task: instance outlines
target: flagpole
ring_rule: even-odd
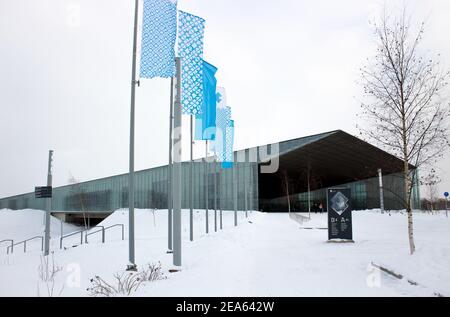
[[[247,190],[246,173],[247,163],[245,160],[244,165],[244,184],[244,199],[245,215],[246,219],[248,217],[248,213],[247,196]]]
[[[208,140],[206,140],[205,162],[205,204],[206,228],[206,234],[210,233],[209,232],[209,218],[208,201],[209,197],[208,196],[209,189],[208,182],[208,161],[207,163],[208,157]]]
[[[234,162],[235,162],[233,166],[233,189],[234,207],[234,224],[236,227],[238,223],[237,220],[237,185],[236,172],[237,174],[236,167],[237,162],[235,158]]]
[[[222,170],[219,165],[219,180],[218,184],[219,192],[219,204],[220,226],[220,230],[224,229],[223,228],[223,224],[222,213],[223,215],[222,208],[222,201],[223,203],[221,196],[222,198],[221,184],[222,174]]]
[[[172,186],[171,180],[172,176],[172,165],[173,161],[172,161],[173,129],[173,98],[174,80],[172,76],[171,79],[170,102],[169,132],[169,154],[168,177],[168,253],[172,252],[172,234],[173,236],[172,229],[173,225],[172,224],[172,204],[173,206],[172,197],[172,190],[171,186]]]
[[[217,173],[216,160],[216,156],[214,159],[214,224],[215,232],[217,232]]]
[[[138,15],[138,4],[139,0],[135,0],[134,30],[133,39],[133,54],[132,63],[131,86],[131,95],[130,118],[130,133],[129,156],[129,195],[128,199],[129,205],[129,262],[127,266],[127,270],[136,271],[135,256],[135,244],[134,221],[134,144],[135,122],[135,89],[138,82],[136,79],[136,66],[137,44]]]
[[[189,196],[190,214],[189,213],[190,221],[190,241],[193,241],[193,142],[194,144],[193,137],[193,115],[191,115],[190,118],[190,136],[191,140],[190,149],[190,170],[189,174],[190,188]]]
[[[173,154],[172,190],[173,206],[173,264],[176,266],[181,267],[182,263],[182,243],[181,228],[182,224],[181,209],[181,202],[182,188],[181,175],[182,171],[181,166],[182,144],[181,145],[182,138],[181,97],[181,62],[180,58],[176,58],[176,84],[175,86],[176,90],[174,108],[174,122],[175,140],[174,144],[175,150]]]

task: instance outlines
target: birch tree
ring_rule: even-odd
[[[72,185],[72,193],[74,201],[76,200],[83,215],[83,219],[85,230],[88,230],[90,227],[90,216],[89,211],[86,210],[87,200],[86,194],[79,180],[77,180],[72,174],[67,182]]]
[[[288,208],[288,211],[290,214],[291,210],[290,197],[289,184],[289,180],[288,175],[286,170],[283,170],[282,173],[282,186],[284,189],[286,196]]]
[[[402,204],[407,213],[409,246],[411,255],[415,251],[411,197],[413,187],[418,183],[416,169],[436,162],[449,147],[448,124],[450,104],[445,93],[450,72],[443,71],[438,61],[431,57],[431,53],[421,50],[420,45],[424,36],[425,24],[413,25],[411,18],[404,7],[399,14],[395,16],[388,15],[385,9],[378,22],[373,24],[377,47],[374,57],[367,59],[367,63],[361,70],[361,83],[363,87],[364,94],[361,117],[365,122],[358,126],[362,135],[374,143],[400,158],[403,162],[403,195]]]

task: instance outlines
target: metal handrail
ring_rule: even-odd
[[[105,234],[106,230],[115,227],[120,226],[122,229],[122,240],[124,240],[124,225],[122,224],[115,224],[107,227],[101,226],[95,226],[89,229],[86,229],[70,233],[61,237],[60,240],[60,249],[62,249],[62,243],[63,239],[77,234],[81,234],[80,239],[81,244],[83,244],[83,233],[85,233],[85,243],[88,243],[87,236],[100,232],[102,232],[102,243],[105,243],[105,239],[106,235]],[[99,230],[97,230],[93,232],[87,232],[93,228],[102,228]]]
[[[105,228],[105,232],[108,229],[115,227],[120,226],[122,230],[121,229],[122,235],[122,240],[124,240],[124,225],[122,224],[116,224]]]
[[[85,230],[81,230],[79,231],[74,232],[61,236],[60,239],[60,249],[62,249],[62,245],[63,239],[77,234],[81,234],[81,238],[80,239],[81,244],[83,244],[83,232],[87,231]]]
[[[102,243],[105,243],[105,239],[106,235],[105,233],[107,229],[108,229],[119,226],[123,229],[121,230],[122,236],[122,240],[124,240],[124,225],[122,224],[115,224],[107,227],[101,226],[95,226],[97,227],[101,227],[102,229],[89,233],[86,236],[94,234],[100,232],[102,232]],[[87,238],[85,238],[86,244],[87,242]],[[95,228],[94,226],[93,228]]]
[[[102,232],[102,243],[105,243],[105,230],[104,226],[95,226],[88,229],[84,230],[87,231],[93,228],[100,228],[102,229],[93,232],[87,233],[86,232],[85,239],[85,243],[88,243],[87,237],[90,235],[100,232]]]
[[[43,236],[36,236],[31,238],[30,238],[23,241],[18,242],[7,247],[7,254],[9,254],[9,251],[10,247],[12,251],[11,253],[13,253],[13,247],[15,246],[23,243],[24,245],[24,254],[26,251],[26,246],[27,242],[36,239],[41,239],[41,251],[43,251],[43,243],[44,241]]]
[[[3,239],[5,240],[1,240],[0,243],[6,242],[10,242],[11,244],[10,246],[12,250],[12,254],[13,253],[14,241],[13,239]]]

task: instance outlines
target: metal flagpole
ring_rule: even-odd
[[[63,235],[63,219],[64,215],[62,215],[60,219],[60,237],[64,236]]]
[[[233,189],[234,207],[234,225],[237,226],[237,185],[236,172],[237,174],[236,167],[236,163],[235,163],[234,162],[233,171]],[[236,159],[235,161],[236,162]]]
[[[219,182],[218,186],[219,190],[219,207],[220,225],[220,230],[224,229],[223,228],[222,209],[223,206],[221,186],[222,180],[221,182],[222,176],[222,170],[219,165]]]
[[[173,225],[172,224],[172,185],[171,181],[172,177],[172,161],[173,129],[173,98],[174,80],[172,76],[171,80],[170,101],[170,106],[169,129],[169,154],[168,177],[168,253],[172,252],[172,235],[173,237],[172,229]]]
[[[182,190],[181,175],[182,171],[181,169],[182,135],[181,130],[182,126],[181,109],[181,62],[180,58],[176,58],[176,82],[175,86],[176,90],[174,108],[174,129],[175,133],[174,138],[174,150],[173,157],[172,186],[173,208],[173,264],[176,266],[182,266],[182,246],[181,227],[182,223],[181,212],[181,198]]]
[[[383,189],[382,176],[382,172],[381,167],[379,170],[378,168],[379,185],[380,204],[380,208],[381,212],[384,212],[384,200]]]
[[[52,198],[50,197],[51,198],[46,198],[46,203],[45,230],[44,249],[44,254],[45,256],[49,255],[50,245],[50,220],[51,206],[51,202]],[[47,182],[47,186],[52,186],[52,172],[51,170],[52,166],[52,162],[53,150],[49,150],[48,167]]]
[[[209,192],[208,177],[208,164],[207,160],[208,156],[208,140],[206,140],[206,144],[205,161],[205,206],[206,226],[206,232],[208,235],[209,231],[209,217],[208,202],[209,198],[208,196]]]
[[[214,159],[214,220],[215,232],[217,232],[217,176],[216,169],[217,171],[216,164],[216,156]]]
[[[310,170],[308,166],[307,173],[307,178],[308,194],[308,216],[311,220],[311,209],[310,192]],[[288,194],[289,196],[289,193]],[[289,200],[289,197],[288,198]]]
[[[445,202],[446,214],[447,219],[448,217],[448,196],[446,196],[445,198]]]
[[[193,115],[191,115],[190,118],[190,136],[191,140],[190,149],[190,165],[189,178],[190,184],[189,197],[190,215],[189,213],[190,225],[190,241],[193,241],[193,142],[194,144],[193,135]]]
[[[246,169],[247,167],[245,163],[247,162],[244,162],[244,194],[244,200],[245,214],[246,218],[248,217],[247,194],[246,173]]]
[[[126,270],[136,270],[135,257],[135,246],[134,223],[134,152],[135,112],[135,88],[138,83],[136,79],[136,66],[137,44],[138,16],[138,6],[139,0],[135,0],[134,30],[133,41],[132,75],[131,76],[131,92],[130,127],[129,161],[129,195],[128,199],[129,205],[129,262]]]

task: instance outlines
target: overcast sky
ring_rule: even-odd
[[[54,149],[54,186],[67,184],[70,175],[82,181],[128,172],[129,113],[133,14],[134,0],[0,0],[0,197],[33,191],[34,186],[45,184],[48,150]],[[204,58],[218,67],[218,85],[226,87],[228,104],[232,109],[235,122],[235,149],[243,148],[338,129],[355,135],[361,87],[357,85],[358,70],[374,52],[375,42],[368,21],[380,11],[384,1],[336,0],[179,0],[179,8],[200,16],[206,20]],[[168,140],[169,79],[144,79],[138,89],[136,100],[136,170],[167,164]],[[433,0],[429,1],[405,1],[417,21],[425,19],[427,23],[423,48],[441,53],[442,63],[450,69],[450,0]],[[437,168],[443,181],[440,192],[450,189],[450,156],[448,152]],[[204,142],[196,142],[196,157],[204,153]],[[391,9],[404,1],[387,1]],[[188,135],[188,121],[184,119],[185,141]],[[188,156],[188,142],[183,155]]]

